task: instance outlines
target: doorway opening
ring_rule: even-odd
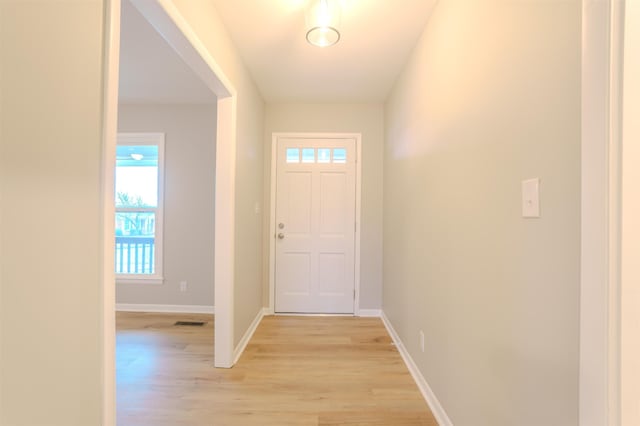
[[[234,221],[235,133],[236,97],[235,90],[214,60],[174,6],[161,0],[126,0],[124,7],[132,6],[161,36],[208,90],[209,96],[214,97],[215,115],[212,120],[216,122],[215,137],[215,172],[214,181],[202,184],[215,196],[214,245],[216,249],[212,259],[215,309],[214,362],[215,367],[230,368],[233,364],[233,275],[234,253]],[[103,355],[104,359],[103,377],[104,381],[103,424],[115,424],[115,272],[113,267],[115,260],[115,196],[114,185],[118,123],[121,11],[125,0],[114,0],[109,3],[106,25],[104,109],[103,154],[103,235],[104,329]]]

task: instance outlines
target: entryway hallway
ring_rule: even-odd
[[[320,426],[340,425],[397,426],[433,426],[437,424],[380,319],[376,318],[269,316],[264,318],[239,361],[232,369],[213,369],[213,321],[210,315],[131,313],[117,313],[117,426],[252,426]],[[175,321],[206,321],[205,326],[175,326]]]

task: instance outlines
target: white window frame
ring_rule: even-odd
[[[135,211],[144,211],[155,212],[154,258],[155,274],[116,274],[116,283],[121,284],[161,284],[164,282],[163,273],[163,239],[164,217],[164,186],[165,164],[164,160],[165,140],[165,133],[118,133],[117,144],[127,146],[154,145],[158,145],[158,192],[157,207],[153,208],[140,209],[136,208]],[[132,209],[122,208],[116,207],[115,212],[125,212]]]

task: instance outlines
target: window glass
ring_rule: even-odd
[[[327,148],[320,148],[316,151],[318,151],[318,157],[317,162],[320,163],[330,163],[331,161],[331,149]]]
[[[336,163],[346,163],[346,149],[342,148],[334,148],[333,151],[333,162]]]
[[[116,215],[115,228],[116,236],[137,237],[154,237],[155,233],[155,220],[156,216],[154,212],[117,212]]]
[[[315,149],[313,148],[304,148],[302,151],[302,162],[305,163],[315,163]]]
[[[286,151],[286,162],[289,163],[298,163],[300,162],[299,153],[299,149],[297,148],[287,148]]]
[[[115,201],[116,207],[157,207],[158,203],[158,145],[147,145],[145,146],[118,146],[117,150],[115,180]]]
[[[115,250],[115,265],[117,274],[156,274],[155,255],[155,228],[156,214],[153,212],[117,212],[115,219],[116,239]]]

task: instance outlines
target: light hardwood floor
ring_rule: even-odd
[[[118,426],[232,426],[275,425],[280,426],[387,425],[392,426],[437,425],[380,319],[344,317],[265,317],[237,365],[229,370],[213,368],[213,317],[206,315],[117,313],[117,410]],[[173,326],[176,320],[194,320],[209,321],[204,327]]]

